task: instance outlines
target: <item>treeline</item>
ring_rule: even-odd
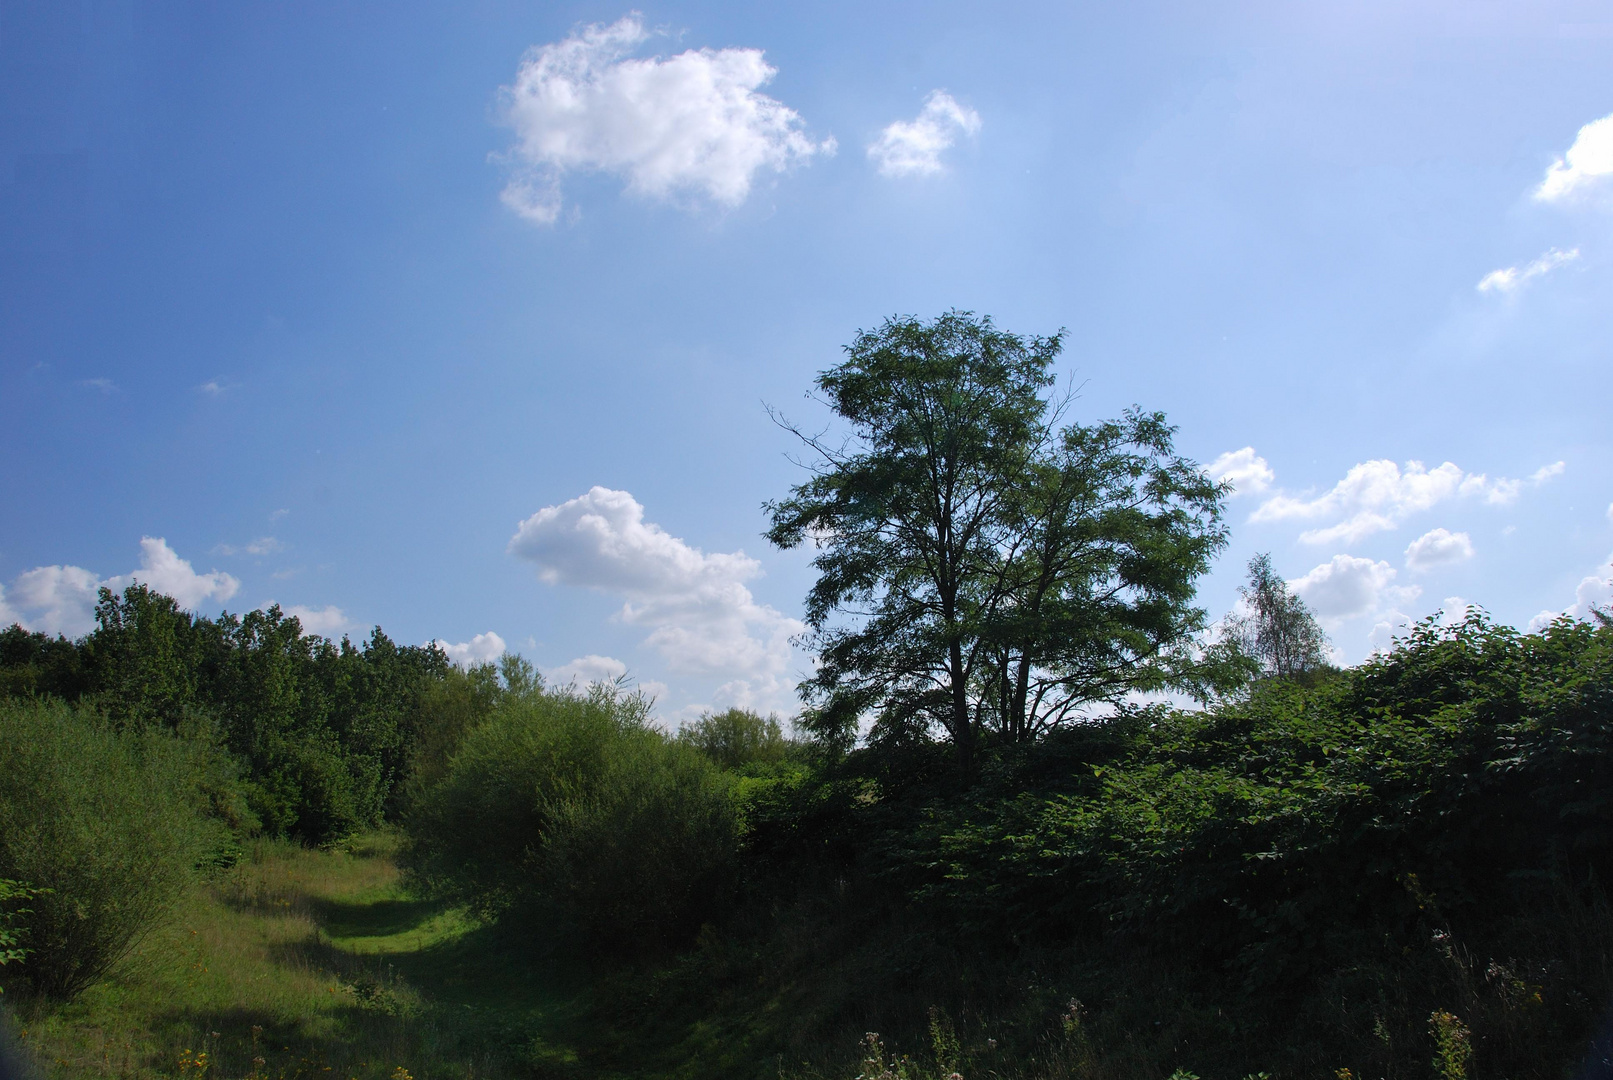
[[[543,913],[620,957],[678,947],[711,913],[711,899],[733,881],[743,814],[736,786],[801,754],[775,721],[739,710],[703,717],[674,736],[650,723],[648,700],[610,685],[552,688],[518,655],[462,671],[434,647],[397,646],[378,627],[362,647],[309,634],[277,608],[209,619],[185,611],[171,598],[134,584],[118,596],[102,590],[95,630],[77,642],[11,627],[0,634],[0,983],[49,999],[69,999],[112,969],[169,913],[185,888],[232,865],[255,835],[326,845],[387,823],[407,825],[419,887],[498,921],[512,912]]]
[[[397,646],[378,627],[362,646],[303,633],[300,622],[276,608],[208,619],[185,611],[172,599],[136,583],[119,594],[100,592],[95,630],[77,642],[9,626],[0,640],[0,975],[45,997],[68,998],[107,972],[159,922],[198,875],[232,865],[254,836],[285,838],[311,845],[328,844],[400,816],[415,757],[432,744],[427,734],[453,723],[456,704],[472,681],[434,647]]]
[[[317,845],[395,817],[411,754],[426,727],[433,693],[449,675],[451,664],[437,647],[398,646],[377,627],[362,646],[304,633],[298,620],[275,607],[213,618],[192,615],[173,600],[136,583],[117,595],[102,589],[93,632],[76,642],[12,626],[0,633],[0,694],[12,699],[42,697],[92,708],[117,731],[174,733],[220,750],[225,776],[215,777],[215,801],[236,832],[292,837]]]

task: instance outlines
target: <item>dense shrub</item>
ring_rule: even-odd
[[[1473,1028],[1480,1075],[1552,1076],[1589,1034],[1613,989],[1613,925],[1601,887],[1613,869],[1613,627],[1561,620],[1538,635],[1523,635],[1474,614],[1455,627],[1425,622],[1391,652],[1317,681],[1265,681],[1248,697],[1206,712],[1161,710],[1097,725],[1110,744],[1066,779],[1018,770],[982,783],[967,798],[933,806],[926,827],[885,840],[910,895],[927,902],[929,913],[975,936],[1039,948],[1065,946],[1106,966],[1082,992],[1110,1002],[1161,995],[1128,973],[1168,968],[1178,1016],[1194,1001],[1238,1016],[1202,1038],[1245,1062],[1304,1070],[1348,1065],[1360,1074],[1391,1075],[1429,1057],[1429,1013],[1451,1009]],[[1541,1058],[1544,1045],[1563,1047],[1563,1057]]]
[[[83,693],[87,685],[79,646],[63,637],[52,638],[42,633],[25,631],[21,626],[15,624],[0,630],[0,697],[28,697],[49,695],[73,700]]]
[[[719,713],[708,713],[682,726],[677,735],[678,741],[694,748],[722,768],[733,771],[754,765],[773,765],[783,761],[791,754],[792,746],[776,716],[762,717],[751,711],[735,707]]]
[[[431,735],[431,718],[423,715],[422,699],[451,672],[446,656],[436,646],[398,646],[377,628],[361,646],[304,633],[299,620],[276,607],[207,619],[186,611],[172,598],[135,583],[119,594],[101,589],[94,632],[76,642],[11,627],[0,632],[0,699],[48,697],[92,704],[120,731],[204,729],[240,764],[242,811],[268,833],[322,845],[378,823],[401,807],[416,742]]]
[[[22,881],[38,891],[29,898],[22,975],[38,994],[71,997],[115,964],[167,914],[203,858],[218,845],[220,826],[206,815],[208,798],[196,780],[208,771],[206,746],[163,733],[115,733],[95,714],[60,704],[0,701],[0,878]]]
[[[508,684],[501,686],[496,668],[491,664],[480,664],[467,669],[449,668],[422,693],[411,734],[412,755],[405,798],[412,800],[441,780],[447,773],[450,761],[467,734],[487,718],[496,703],[505,695]],[[505,666],[518,668],[525,663],[521,658],[507,654]]]
[[[646,724],[646,700],[597,685],[585,693],[569,690],[541,691],[506,700],[480,725],[468,733],[441,781],[422,793],[410,818],[409,862],[417,877],[440,893],[457,897],[507,921],[558,916],[596,945],[619,950],[655,950],[685,937],[713,914],[736,851],[734,815],[727,777],[704,757]]]

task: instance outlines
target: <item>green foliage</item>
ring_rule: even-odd
[[[1458,1017],[1448,1011],[1437,1010],[1430,1015],[1430,1032],[1435,1042],[1434,1066],[1439,1080],[1467,1080],[1468,1066],[1472,1056],[1471,1033]]]
[[[440,782],[420,794],[408,819],[411,841],[407,859],[416,877],[436,891],[511,922],[558,917],[596,944],[617,950],[656,949],[685,938],[720,906],[724,881],[736,852],[734,807],[724,775],[697,751],[646,725],[647,700],[597,685],[586,692],[531,688],[500,703],[485,720],[466,734]]]
[[[1267,554],[1258,554],[1249,561],[1249,584],[1239,589],[1248,613],[1229,620],[1229,635],[1245,654],[1259,664],[1261,673],[1268,677],[1293,678],[1328,667],[1328,639],[1320,625],[1304,603],[1276,573]]]
[[[30,915],[33,909],[21,906],[38,895],[40,891],[23,883],[6,879],[0,879],[0,965],[18,962],[30,952],[24,945],[27,934],[25,916]]]
[[[475,954],[433,944],[409,970],[442,969],[415,990],[336,965],[354,1017],[472,1024],[456,995],[488,980],[495,954],[510,965],[475,1001],[496,1001],[507,1056],[582,1075],[787,1076],[948,1077],[1084,1078],[1432,1076],[1542,1080],[1570,1074],[1613,993],[1613,907],[1596,887],[1613,866],[1613,628],[1562,620],[1540,635],[1521,635],[1476,616],[1452,627],[1424,623],[1390,653],[1352,670],[1259,681],[1247,695],[1198,713],[1155,705],[1057,729],[1032,742],[985,743],[974,771],[959,773],[945,744],[919,742],[768,760],[769,724],[751,713],[709,718],[671,739],[647,725],[644,702],[610,689],[549,691],[523,661],[444,679],[436,754],[437,776],[410,799],[410,863],[437,899],[392,892],[369,913],[357,900],[299,908],[368,947],[381,923],[426,941],[428,927],[455,925]],[[582,959],[579,998],[526,997],[513,969],[553,972]],[[588,1034],[573,1056],[533,1034],[562,1013]],[[439,905],[477,905],[499,925],[478,927]],[[464,1071],[422,1052],[415,1075]],[[348,856],[295,850],[299,866]],[[571,949],[514,949],[526,935]],[[170,736],[125,731],[122,746]],[[278,913],[278,891],[253,902]],[[229,918],[262,912],[244,900]]]
[[[1096,702],[1118,702],[1134,691],[1224,682],[1219,666],[1197,662],[1187,647],[1205,620],[1193,603],[1194,584],[1226,539],[1220,516],[1223,491],[1172,449],[1173,432],[1161,415],[1138,412],[1096,427],[1058,426],[1062,408],[1046,398],[1062,337],[1024,338],[998,330],[989,319],[954,310],[928,323],[904,317],[857,335],[844,363],[819,375],[818,388],[850,430],[843,446],[791,428],[817,456],[812,478],[772,505],[769,540],[786,549],[813,542],[818,580],[806,598],[806,615],[820,663],[801,689],[811,705],[804,723],[828,741],[849,744],[860,716],[873,714],[876,742],[912,741],[940,728],[966,764],[985,735],[1009,742],[1032,740]]]
[[[43,633],[25,631],[20,625],[14,624],[0,631],[0,698],[51,696],[73,701],[86,690],[87,681],[79,648],[64,637],[51,638]]]
[[[481,664],[464,671],[455,667],[448,668],[441,677],[429,683],[422,694],[414,717],[410,741],[414,751],[408,781],[415,795],[432,787],[446,775],[452,757],[468,733],[486,719],[505,692],[500,685],[496,668],[490,664]]]
[[[50,997],[71,997],[110,968],[167,914],[218,836],[205,817],[205,797],[195,785],[196,747],[170,735],[112,732],[95,714],[61,705],[6,702],[0,706],[0,877],[28,882],[36,891],[29,901],[27,954],[19,967],[35,991]]]
[[[1425,1055],[1428,1011],[1454,994],[1496,1067],[1534,1076],[1530,1046],[1579,1038],[1613,989],[1601,957],[1612,932],[1594,888],[1613,864],[1613,628],[1561,620],[1539,635],[1521,635],[1475,614],[1453,628],[1426,621],[1392,652],[1318,681],[1261,683],[1247,698],[1202,714],[1163,710],[1116,718],[1092,730],[1075,776],[1028,773],[1030,760],[1059,749],[1051,743],[964,799],[932,804],[922,825],[888,841],[906,891],[973,938],[1103,955],[1114,972],[1171,964],[1210,1001],[1240,1003],[1244,1045],[1268,1045],[1267,1063],[1350,1051],[1379,1071]],[[1098,999],[1132,993],[1109,977],[1091,991]],[[1436,1027],[1443,1055],[1456,1054],[1455,1026]],[[1348,1025],[1386,1033],[1352,1043]]]
[[[677,734],[678,741],[694,748],[718,766],[729,771],[738,771],[753,765],[775,765],[785,760],[790,754],[792,747],[777,718],[771,715],[765,718],[751,711],[735,707],[719,713],[705,713],[697,720],[684,724]]]
[[[119,730],[204,731],[240,763],[239,804],[228,811],[233,820],[317,845],[374,825],[398,810],[418,741],[433,739],[434,718],[423,713],[423,700],[450,672],[446,657],[436,648],[399,647],[377,628],[362,648],[303,633],[299,622],[276,607],[212,619],[191,615],[170,598],[137,583],[118,594],[102,589],[96,611],[97,629],[78,644],[12,628],[0,634],[0,697],[54,696],[67,701],[92,701]]]

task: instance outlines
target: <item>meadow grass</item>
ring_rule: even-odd
[[[582,1011],[576,990],[555,986],[552,974],[531,968],[493,932],[458,910],[410,896],[392,859],[397,836],[377,832],[338,850],[316,851],[276,842],[259,841],[241,865],[193,889],[169,924],[150,935],[112,975],[65,1005],[13,1000],[23,1040],[53,1078],[198,1078],[414,1080],[575,1073],[582,1067],[568,1037]]]

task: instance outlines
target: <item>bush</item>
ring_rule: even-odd
[[[439,782],[447,773],[449,762],[468,732],[484,721],[502,695],[497,670],[492,664],[480,664],[467,670],[451,667],[422,693],[411,734],[412,749],[406,803]],[[507,667],[520,661],[519,657],[507,654]]]
[[[775,716],[764,718],[749,710],[731,708],[721,713],[706,713],[696,720],[685,725],[678,733],[678,741],[694,748],[723,769],[738,770],[755,764],[770,765],[785,761],[792,747]]]
[[[169,912],[202,857],[217,844],[222,827],[204,816],[206,795],[196,787],[199,760],[207,748],[166,734],[115,734],[90,712],[55,704],[12,701],[0,706],[0,878],[22,881],[39,890],[28,902],[26,956],[19,967],[37,994],[69,998],[105,973]]]
[[[1159,1021],[1210,1008],[1221,1033],[1201,1037],[1251,1066],[1284,1064],[1320,1076],[1346,1062],[1361,1075],[1406,1075],[1434,1053],[1458,1054],[1457,1022],[1471,1026],[1479,1076],[1563,1076],[1613,994],[1613,915],[1603,891],[1613,864],[1613,627],[1560,620],[1538,635],[1522,635],[1474,614],[1454,627],[1425,621],[1394,649],[1355,668],[1305,682],[1265,681],[1248,698],[1199,713],[1165,708],[1091,727],[1114,738],[1112,750],[1089,757],[1082,777],[1004,800],[1001,789],[935,805],[932,825],[889,843],[918,896],[937,903],[925,914],[1046,950],[1061,946],[1094,966],[1078,996],[1104,1003],[1107,1018],[1129,1014],[1129,1028],[1152,1026],[1115,1003],[1169,999]]]
[[[411,840],[406,858],[416,877],[440,893],[474,904],[486,914],[512,921],[559,915],[599,947],[653,950],[687,937],[715,912],[737,847],[728,778],[701,755],[647,725],[645,700],[598,685],[587,692],[541,691],[502,703],[485,722],[468,733],[441,781],[421,794],[408,823]]]

